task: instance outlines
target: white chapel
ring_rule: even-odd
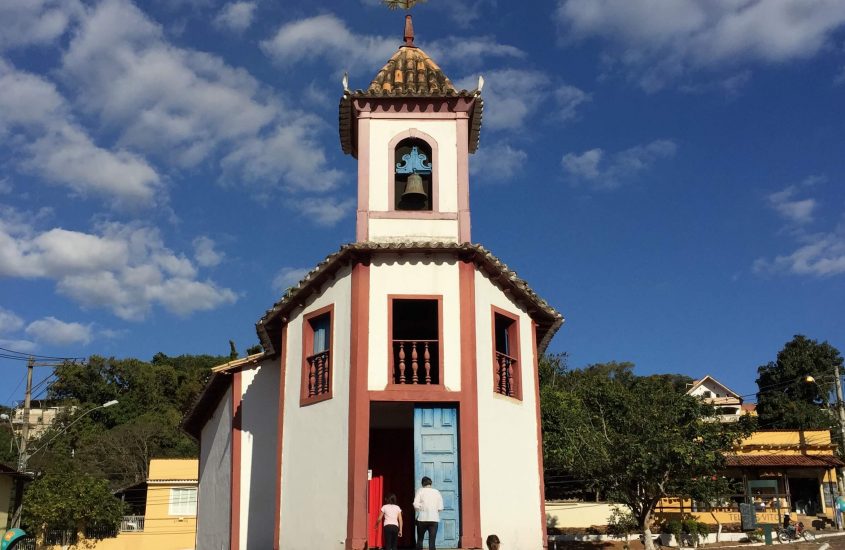
[[[264,352],[218,366],[183,426],[200,442],[197,549],[357,550],[381,547],[380,533],[374,526],[378,511],[388,493],[397,497],[406,524],[399,547],[415,547],[412,501],[422,475],[431,477],[445,504],[438,531],[438,548],[480,549],[487,535],[494,533],[510,548],[540,549],[546,546],[538,376],[538,360],[564,319],[488,249],[471,241],[469,162],[479,143],[483,105],[481,90],[458,90],[430,57],[415,44],[411,18],[406,16],[404,41],[365,90],[344,89],[339,108],[341,150],[357,159],[356,240],[329,255],[261,317],[255,326]]]

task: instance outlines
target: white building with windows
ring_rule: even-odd
[[[421,476],[428,475],[446,502],[437,534],[439,548],[483,548],[483,538],[494,532],[512,548],[541,548],[546,545],[537,362],[564,319],[490,251],[470,240],[469,161],[478,146],[483,102],[480,90],[457,90],[443,72],[416,44],[409,16],[403,43],[365,90],[344,90],[340,104],[340,135],[343,151],[358,159],[356,241],[329,255],[259,319],[256,328],[265,352],[219,366],[184,426],[201,442],[197,548],[255,549],[370,548],[381,546],[374,515],[388,494],[396,494],[407,525],[399,546],[414,545],[412,500]]]

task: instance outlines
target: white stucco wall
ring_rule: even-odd
[[[297,312],[288,324],[287,363],[285,371],[285,383],[280,546],[281,550],[341,549],[346,537],[347,505],[348,440],[351,279],[349,267],[341,270],[333,282],[327,283],[319,297],[308,302],[304,310]],[[332,346],[332,399],[303,407],[300,406],[300,396],[302,365],[302,315],[334,303]]]
[[[369,361],[368,388],[372,390],[384,390],[388,383],[388,365],[390,349],[388,339],[388,295],[442,295],[442,347],[443,351],[442,380],[447,389],[456,391],[460,389],[460,314],[459,271],[455,258],[449,255],[433,255],[411,254],[400,257],[394,255],[380,256],[373,261],[370,268]]]
[[[390,219],[370,218],[369,223],[369,240],[384,242],[395,242],[411,240],[422,241],[434,240],[446,242],[458,242],[458,220],[406,219],[408,218]]]
[[[242,392],[241,409],[242,428],[241,443],[240,548],[250,550],[265,550],[273,547],[275,500],[275,482],[277,443],[277,415],[279,399],[279,359],[265,361],[255,367],[242,371],[241,388]]]
[[[540,504],[542,479],[538,467],[538,449],[533,347],[531,339],[531,319],[525,312],[508,298],[481,273],[475,272],[479,423],[479,468],[482,534],[496,533],[510,548],[542,548],[543,515]],[[492,320],[491,304],[519,317],[519,345],[522,401],[494,393]]]
[[[221,399],[214,413],[203,428],[201,434],[197,520],[197,549],[226,550],[230,545],[231,463],[232,403],[231,385]]]
[[[407,135],[409,128],[414,128],[429,135],[437,142],[438,150],[437,158],[438,166],[438,203],[440,212],[457,212],[457,120],[453,118],[443,120],[433,119],[410,119],[370,119],[370,147],[369,170],[370,179],[369,198],[369,209],[373,211],[390,211],[389,199],[389,185],[393,185],[392,172],[387,171],[394,159],[394,151],[389,148],[390,141],[396,136],[403,132]]]

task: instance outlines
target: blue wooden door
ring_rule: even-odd
[[[421,478],[426,475],[433,480],[433,487],[441,492],[445,508],[441,513],[436,542],[438,548],[458,548],[460,528],[458,439],[457,426],[457,411],[455,407],[423,406],[416,406],[414,420],[415,482],[419,488]]]

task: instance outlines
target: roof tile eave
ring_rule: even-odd
[[[532,317],[539,314],[546,319],[540,326],[545,329],[537,350],[542,353],[564,321],[563,316],[531,289],[527,282],[523,280],[503,262],[480,244],[427,241],[404,241],[402,242],[359,242],[342,245],[338,251],[328,256],[313,269],[297,284],[288,289],[285,293],[256,323],[257,334],[268,355],[275,355],[276,351],[268,330],[268,325],[273,324],[285,312],[295,308],[300,294],[309,288],[331,266],[356,253],[364,253],[402,251],[420,251],[466,252],[478,264],[483,262],[500,273],[495,282],[502,285],[507,285],[521,295],[522,300],[534,306],[531,313]]]

